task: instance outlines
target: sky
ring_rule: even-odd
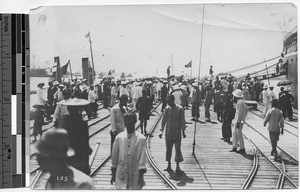
[[[129,73],[139,77],[148,76],[166,76],[166,70],[168,66],[173,66],[170,72],[176,75],[186,74],[190,75],[190,69],[183,66],[192,60],[192,75],[197,77],[199,73],[200,53],[201,52],[200,76],[207,75],[211,64],[215,73],[225,72],[260,62],[280,55],[283,47],[283,37],[291,28],[296,26],[297,18],[296,8],[293,4],[285,3],[263,4],[204,4],[204,19],[202,18],[203,12],[203,4],[132,5],[74,6],[58,6],[40,7],[30,11],[30,38],[31,66],[44,68],[53,66],[55,56],[60,56],[61,66],[70,60],[73,72],[81,72],[81,58],[86,57],[91,58],[89,42],[85,36],[90,30],[95,68],[96,73],[102,71],[107,72],[113,68],[118,75],[122,72]],[[240,73],[255,71],[265,67],[264,63],[263,65]],[[274,64],[270,61],[269,65]]]

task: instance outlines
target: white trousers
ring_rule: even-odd
[[[243,125],[241,122],[239,128],[236,128],[236,125],[234,125],[233,133],[233,137],[232,146],[233,148],[237,148],[238,147],[238,143],[239,143],[239,147],[240,149],[244,149],[244,139],[242,133]]]
[[[136,108],[136,104],[138,99],[132,99],[133,109],[134,110],[138,110]]]
[[[270,104],[268,103],[263,103],[264,105],[263,116],[266,116],[267,113],[270,108]]]

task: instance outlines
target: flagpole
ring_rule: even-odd
[[[72,71],[71,66],[70,59],[68,62],[70,68],[71,80],[73,81]]]
[[[90,30],[88,33],[90,46],[91,56],[92,64],[93,72],[92,77],[94,79],[92,79],[94,83],[95,77],[94,78],[95,75],[94,60],[93,57],[92,47],[92,43],[91,39]]]
[[[204,20],[204,16],[205,4],[203,4],[203,8],[202,21],[201,36],[200,49],[199,67],[198,78],[198,82],[200,82],[200,68],[201,64],[202,48],[202,42],[203,36]],[[196,123],[197,123],[195,120],[194,130],[194,134],[193,145],[192,154],[195,155],[195,151],[196,139]]]
[[[172,68],[173,75],[175,75],[174,72],[173,59],[172,53],[171,56]]]
[[[192,77],[192,61],[191,63],[190,76],[191,79]]]

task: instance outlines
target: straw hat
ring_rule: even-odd
[[[263,89],[268,89],[268,85],[266,83],[263,87]]]
[[[70,146],[68,140],[68,135],[66,130],[64,129],[59,128],[57,129],[50,129],[45,132],[35,146],[36,152],[36,154],[39,154],[50,157],[54,159],[64,158],[74,156],[75,152]]]
[[[193,83],[192,86],[197,87],[198,87],[198,83]]]
[[[272,85],[270,85],[269,88],[274,88],[274,86]]]
[[[243,98],[244,97],[243,93],[240,89],[236,89],[236,90],[232,92],[233,96],[237,97],[238,98]]]
[[[164,80],[163,83],[166,84],[169,82],[166,80]]]
[[[178,90],[179,88],[178,84],[177,86],[176,84],[173,88],[173,90]]]
[[[67,100],[62,100],[62,101],[58,103],[65,106],[81,106],[90,104],[90,102],[88,100],[75,98],[71,98]]]
[[[65,86],[63,84],[59,84],[58,87],[64,88]]]
[[[60,84],[59,83],[58,81],[54,81],[53,85],[55,86]]]

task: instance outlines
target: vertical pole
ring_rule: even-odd
[[[59,57],[54,57],[54,62],[57,63],[56,75],[56,79],[60,84],[62,82],[61,78],[61,74],[60,61]]]
[[[198,75],[198,82],[200,82],[200,68],[201,64],[202,48],[202,42],[203,36],[204,20],[204,16],[205,4],[203,4],[203,8],[202,21],[201,35],[200,50],[199,68]],[[193,148],[192,154],[194,155],[195,153],[196,137],[196,123],[197,123],[195,120],[194,133]]]
[[[198,83],[200,80],[200,71],[201,61],[202,57],[201,59],[202,53],[202,45],[203,35],[204,21],[204,16],[205,4],[203,4],[203,8],[202,21],[201,35],[200,48],[200,53],[199,64],[198,79]]]
[[[268,81],[268,85],[270,85],[270,81],[268,75],[268,69],[267,65],[265,65],[266,67],[267,77]]]
[[[70,69],[71,79],[73,81],[72,71],[71,66],[70,60],[68,61]]]
[[[93,82],[95,78],[94,76],[95,74],[94,62],[92,48],[92,44],[90,32],[88,32],[89,36],[90,49],[91,53],[92,67],[93,68],[92,73],[93,71],[92,77]]]
[[[172,67],[172,71],[173,75],[175,75],[174,72],[173,59],[173,57],[171,53],[171,57]]]
[[[191,63],[190,76],[191,79],[192,77],[192,63]]]

